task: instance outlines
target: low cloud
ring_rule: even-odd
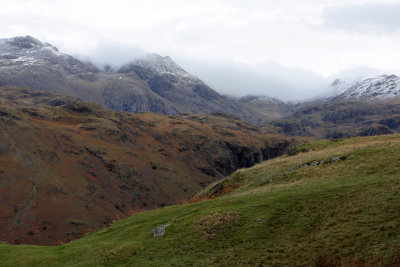
[[[289,68],[275,62],[271,61],[255,64],[237,63],[228,59],[222,60],[208,60],[201,61],[188,57],[177,54],[160,54],[164,56],[170,55],[174,61],[188,72],[198,77],[219,93],[233,96],[258,95],[262,95],[276,98],[287,101],[294,100],[304,100],[323,95],[328,92],[330,84],[337,78],[349,81],[363,79],[386,73],[390,74],[392,73],[380,69],[360,66],[348,69],[327,77],[316,74],[312,71],[298,68]],[[101,41],[88,55],[76,57],[88,61],[90,61],[101,68],[106,65],[110,65],[115,69],[135,59],[153,51],[147,51],[139,47],[125,45],[117,42]]]
[[[261,95],[278,98],[284,100],[298,100],[311,98],[324,93],[331,82],[331,78],[325,78],[309,71],[293,68],[287,68],[275,62],[268,62],[257,64],[253,64],[235,63],[227,61],[211,62],[202,62],[185,59],[178,59],[178,62],[189,72],[196,75],[219,93],[236,96],[253,95]]]
[[[129,62],[146,54],[146,51],[138,47],[126,45],[116,42],[112,42],[103,40],[98,42],[94,49],[91,49],[87,55],[73,55],[82,60],[89,61],[101,68],[108,65],[116,69],[121,66]]]
[[[324,26],[333,29],[338,29],[346,31],[366,32],[385,33],[392,33],[400,30],[400,3],[371,3],[373,4],[338,6],[325,9],[323,13]]]
[[[393,73],[387,70],[385,71],[377,68],[358,66],[360,67],[356,67],[344,70],[337,75],[336,74],[337,78],[348,81],[357,80],[361,80],[373,77],[384,74],[391,74]]]
[[[233,96],[256,95],[261,95],[278,98],[284,100],[295,100],[311,98],[317,95],[323,94],[331,82],[331,78],[325,78],[310,71],[293,68],[287,68],[277,63],[271,61],[262,63],[254,64],[236,63],[229,60],[219,60],[201,61],[191,58],[182,56],[178,54],[169,54],[176,63],[182,67],[188,72],[198,77],[219,93]],[[135,59],[153,51],[146,51],[139,47],[125,45],[117,42],[112,42],[103,40],[99,42],[95,48],[90,50],[90,53],[86,55],[73,55],[82,60],[91,62],[100,68],[109,65],[116,69],[123,65]],[[160,54],[164,57],[168,54]]]

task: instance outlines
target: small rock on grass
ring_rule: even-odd
[[[332,160],[332,162],[335,162],[340,161],[340,157],[333,157]]]
[[[152,230],[154,235],[152,236],[157,237],[164,235],[165,233],[166,226],[167,227],[171,224],[167,224],[165,225],[161,225],[157,227]]]

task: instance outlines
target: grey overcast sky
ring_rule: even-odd
[[[145,52],[151,52],[170,56],[187,70],[203,79],[221,93],[237,95],[259,94],[286,99],[306,98],[321,94],[336,77],[350,79],[386,73],[400,74],[400,1],[380,0],[194,0],[115,0],[111,1],[95,0],[71,0],[67,1],[49,0],[0,0],[0,38],[24,35],[30,35],[58,47],[62,52],[90,57],[99,64],[110,63],[114,65],[120,65]]]

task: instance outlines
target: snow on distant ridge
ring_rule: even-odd
[[[178,65],[168,56],[163,57],[157,54],[148,54],[135,60],[138,64],[147,64],[154,68],[155,68],[160,72],[177,71],[175,70],[183,71],[183,69]]]
[[[131,71],[132,67],[137,66],[141,68],[146,69],[159,74],[163,74],[172,75],[180,78],[184,78],[187,81],[199,81],[199,79],[192,75],[187,72],[176,63],[168,56],[163,57],[157,54],[148,54],[136,59],[129,63],[119,68],[118,72],[123,73]]]
[[[47,58],[55,56],[58,57],[67,57],[67,55],[59,52],[57,48],[47,43],[43,43],[35,38],[28,36],[23,37],[15,37],[3,39],[0,39],[0,58],[4,60],[7,59],[11,62],[23,62],[26,64],[30,64],[36,61],[35,60]]]
[[[81,77],[87,77],[87,79],[93,79],[93,73],[97,73],[98,71],[95,67],[90,64],[83,63],[69,55],[59,52],[57,48],[48,43],[44,43],[30,36],[25,36],[23,37],[15,37],[4,39],[0,39],[0,69],[3,71],[18,71],[16,72],[26,71],[30,73],[35,73],[39,71],[39,67],[50,68],[61,72],[67,75],[71,75]]]
[[[400,96],[400,77],[393,75],[381,75],[379,76],[362,80],[348,81],[342,81],[338,79],[333,82],[330,89],[329,97],[337,100],[344,99],[362,99],[381,100],[390,99],[395,97]]]

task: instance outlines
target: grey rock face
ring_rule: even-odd
[[[161,225],[157,227],[152,230],[153,231],[153,235],[154,237],[158,237],[164,235],[165,233],[166,228],[171,224],[167,224],[165,225]]]
[[[235,114],[245,119],[251,120],[257,116],[251,111],[238,102],[227,98],[219,94],[208,86],[198,78],[190,74],[184,70],[169,57],[162,57],[155,54],[151,54],[123,66],[117,72],[132,77],[136,76],[145,81],[152,92],[172,103],[175,109],[180,113],[188,113],[221,112]]]
[[[361,130],[358,134],[360,136],[373,136],[387,134],[393,134],[393,131],[388,127],[384,125],[376,124],[374,125],[372,125]]]

